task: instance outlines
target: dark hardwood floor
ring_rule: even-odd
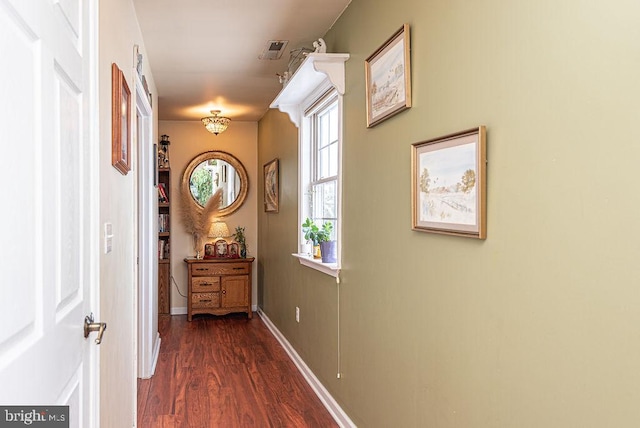
[[[151,379],[138,380],[138,426],[142,428],[161,427],[337,427],[335,423],[281,346],[256,315],[250,320],[244,315],[234,314],[221,317],[207,316],[197,317],[189,323],[184,316],[160,316],[159,329],[162,340],[160,353],[155,373]]]

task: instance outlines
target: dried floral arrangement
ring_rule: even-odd
[[[192,235],[194,240],[194,248],[197,258],[200,254],[204,238],[208,235],[209,229],[212,223],[216,218],[220,210],[220,206],[222,201],[222,189],[218,189],[208,200],[203,208],[193,201],[187,181],[180,189],[180,196],[181,202],[179,208],[180,216],[186,231]]]

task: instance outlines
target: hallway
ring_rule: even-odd
[[[244,315],[230,315],[222,317],[204,316],[195,318],[190,324],[184,316],[160,316],[159,329],[162,340],[156,371],[152,379],[138,380],[138,426],[142,428],[169,427],[326,427],[337,426],[329,414],[280,345],[257,315],[250,320]]]

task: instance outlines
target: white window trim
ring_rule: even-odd
[[[297,253],[292,253],[292,256],[298,259],[300,264],[310,268],[314,269],[331,276],[335,277],[339,277],[340,269],[337,263],[322,263],[320,259],[315,259],[311,256],[305,254]]]
[[[303,167],[309,164],[310,155],[309,150],[313,150],[311,142],[312,135],[311,116],[304,116],[305,112],[323,98],[333,86],[326,81],[319,85],[316,89],[300,106],[303,113],[299,130],[299,158],[298,162],[299,168],[298,187],[300,191],[298,207],[298,226],[302,223],[309,214],[304,211],[305,202],[301,199],[306,197],[305,192],[311,180],[311,171]],[[337,263],[323,263],[319,260],[300,253],[296,256],[301,264],[307,267],[318,270],[333,277],[338,277],[340,272],[342,256],[342,159],[342,142],[343,138],[342,127],[343,99],[338,92],[337,97],[339,123],[338,128],[338,163],[337,186],[338,220],[335,232],[337,240]],[[300,246],[305,241],[300,228],[298,240]]]
[[[345,68],[344,64],[349,58],[349,54],[327,54],[313,53],[308,56],[270,106],[288,114],[291,120],[299,130],[298,136],[299,152],[299,184],[300,197],[303,197],[304,189],[307,181],[303,178],[303,151],[305,138],[310,139],[308,121],[311,119],[305,118],[304,112],[321,98],[329,89],[334,88],[338,94],[339,137],[337,189],[338,193],[339,219],[336,232],[337,242],[337,263],[324,263],[305,254],[297,253],[292,254],[302,265],[319,271],[331,276],[339,278],[342,256],[342,153],[343,131],[343,96],[345,89]],[[301,227],[303,216],[302,200],[298,201],[298,215],[299,245],[303,242]]]

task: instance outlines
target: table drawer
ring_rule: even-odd
[[[200,263],[191,265],[191,272],[192,276],[202,276],[225,275],[229,275],[248,274],[249,270],[249,265],[246,263],[231,263],[215,264]]]
[[[193,277],[192,280],[192,292],[214,292],[220,290],[220,277]]]
[[[220,301],[220,293],[192,293],[192,308],[196,309],[197,308],[218,308]]]

